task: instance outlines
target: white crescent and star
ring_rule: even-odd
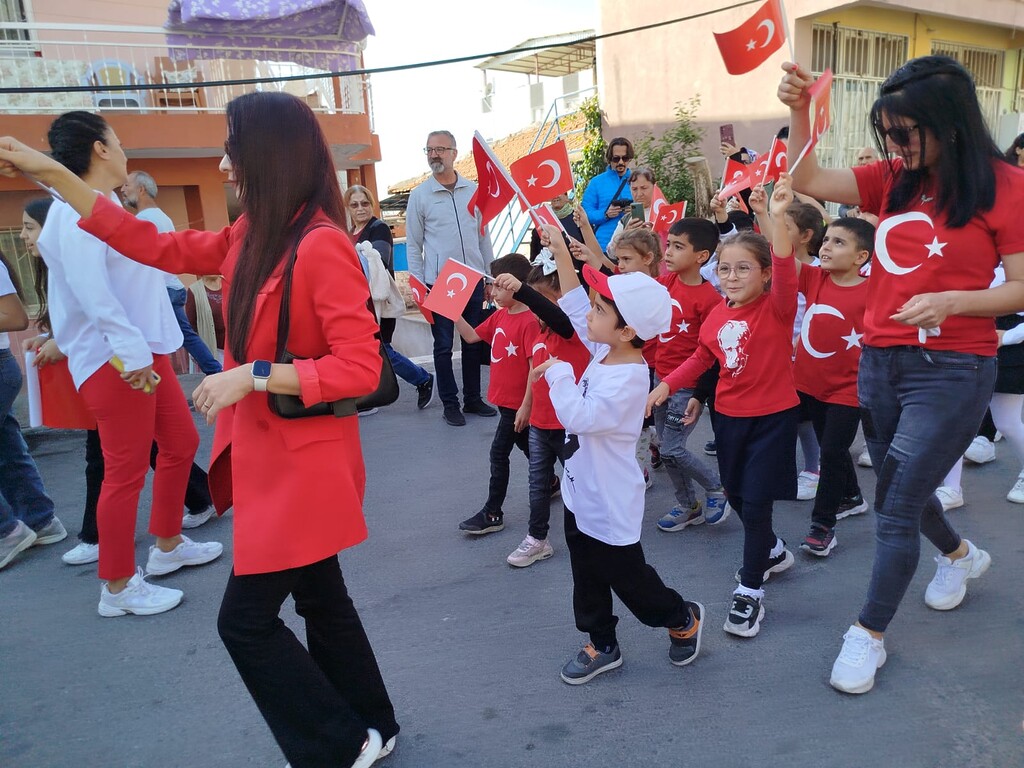
[[[562,174],[561,168],[556,161],[550,159],[544,161],[539,164],[538,168],[546,166],[551,168],[553,175],[551,182],[545,185],[542,185],[542,188],[552,188],[559,182]]]
[[[664,343],[672,341],[677,334],[668,335],[664,334],[659,334],[658,338],[659,342]],[[674,315],[677,308],[681,316],[682,308],[678,300],[674,299],[671,299],[671,306],[673,310],[672,314]],[[685,322],[679,325],[686,325]]]
[[[414,286],[409,286],[411,287],[411,291],[414,297],[416,303],[422,303],[422,297],[418,289]]]
[[[492,363],[497,363],[508,357],[517,356],[518,348],[515,344],[509,341],[506,333],[502,327],[497,327],[491,341],[491,355],[490,359]],[[499,358],[495,357],[494,352],[495,348],[500,348],[497,342],[499,334],[505,338],[509,343],[503,348],[506,354],[506,358]]]
[[[862,333],[857,333],[856,328],[851,328],[850,334],[846,336],[840,336],[841,339],[847,342],[846,350],[856,347],[860,348],[861,345],[860,341],[864,334]]]
[[[468,281],[465,275],[456,271],[454,274],[449,275],[446,281],[446,286],[450,285],[453,280],[459,281],[461,284],[460,290],[464,291],[468,286]],[[452,290],[448,290],[446,295],[450,298],[454,298],[456,291]]]
[[[489,176],[489,182],[488,189],[489,193],[492,198],[498,198],[501,192],[500,188],[500,184],[495,188],[494,192],[490,192],[490,179],[495,178],[496,172],[491,162],[489,160],[485,163],[488,170]]]
[[[673,224],[677,219],[680,212],[676,209],[667,210],[659,216],[659,220],[667,224]]]
[[[881,267],[891,274],[899,276],[908,274],[918,269],[921,264],[910,267],[902,267],[895,263],[889,253],[887,243],[887,235],[898,226],[902,224],[918,221],[927,223],[934,231],[934,223],[928,215],[919,211],[912,211],[888,218],[880,223],[877,230],[875,256]],[[932,244],[925,245],[929,252],[928,256],[937,255],[942,256],[941,250],[947,243],[939,243],[936,236]]]
[[[810,327],[813,317],[820,314],[833,316],[842,320],[846,319],[842,312],[833,306],[825,304],[813,304],[807,308],[806,312],[803,318],[800,335],[803,346],[810,355],[818,359],[825,359],[834,355],[836,351],[828,352],[822,352],[814,348],[810,340]],[[849,350],[850,342],[847,340]]]
[[[766,28],[767,34],[765,41],[760,47],[764,48],[768,46],[774,38],[776,34],[775,22],[769,19],[765,19],[758,24],[756,28],[757,29],[764,27]]]

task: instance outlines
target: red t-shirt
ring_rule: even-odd
[[[865,323],[865,344],[878,347],[905,345],[921,346],[917,327],[895,322],[889,319],[907,300],[918,294],[957,290],[982,290],[988,288],[1002,256],[1024,252],[1024,218],[1018,210],[1024,195],[1024,171],[999,160],[992,160],[996,178],[995,206],[960,228],[949,227],[943,214],[938,213],[931,197],[926,194],[915,200],[908,209],[898,213],[885,212],[890,189],[903,168],[901,160],[894,160],[895,175],[888,172],[888,163],[884,161],[853,168],[861,199],[861,209],[880,216],[870,277]],[[925,345],[930,348],[991,356],[996,354],[997,340],[993,318],[950,316],[940,325],[941,335],[927,337]]]
[[[529,370],[529,362],[535,339],[539,332],[539,323],[533,313],[527,310],[512,314],[505,308],[500,308],[475,329],[478,335],[491,345],[490,372],[488,399],[494,405],[518,410],[521,406],[526,392]]]
[[[797,390],[826,403],[858,407],[857,376],[862,338],[864,334],[863,323],[868,287],[866,280],[855,286],[839,286],[831,278],[828,272],[812,265],[803,265],[799,275],[799,290],[806,298],[807,303],[797,346],[794,367],[794,379]]]
[[[793,257],[781,259],[773,255],[772,285],[770,290],[754,301],[741,307],[732,307],[724,300],[715,307],[701,327],[698,346],[693,355],[664,379],[672,392],[682,388],[692,389],[700,376],[718,360],[722,366],[716,394],[715,409],[728,416],[749,417],[778,413],[800,404],[793,381],[792,350],[792,330],[796,313],[797,277]]]
[[[572,366],[577,384],[591,360],[590,352],[575,333],[570,339],[563,338],[549,328],[544,328],[536,338],[532,348],[532,362],[535,367],[552,357],[568,363]],[[542,376],[533,385],[533,400],[530,421],[531,425],[540,429],[563,429],[551,402],[549,392],[550,388],[546,378]]]
[[[697,348],[700,329],[712,310],[725,300],[710,282],[702,281],[700,285],[693,286],[683,283],[674,272],[658,278],[658,282],[667,287],[672,303],[672,318],[669,331],[659,336],[655,369],[658,379],[663,379],[687,359]]]

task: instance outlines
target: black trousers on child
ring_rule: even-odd
[[[615,629],[618,619],[613,612],[612,596],[613,592],[639,620],[647,626],[671,628],[685,626],[690,622],[690,608],[680,594],[665,585],[653,567],[647,563],[640,543],[622,546],[609,545],[582,532],[577,527],[575,515],[566,506],[564,518],[564,529],[573,578],[573,605],[577,629],[590,635],[591,642],[598,650],[617,644]]]
[[[836,524],[836,513],[843,499],[861,494],[850,449],[855,439],[860,421],[860,411],[858,407],[827,403],[800,392],[802,414],[811,420],[820,446],[820,477],[812,515],[812,522],[832,529]]]
[[[510,472],[510,457],[514,448],[518,447],[529,458],[529,427],[517,433],[514,427],[516,411],[510,408],[498,406],[499,417],[490,451],[490,474],[488,498],[484,506],[485,510],[494,514],[502,514],[502,507],[507,494]]]
[[[231,573],[218,616],[218,631],[244,683],[292,768],[332,768],[353,764],[371,727],[378,730],[385,741],[398,733],[399,727],[373,651],[347,590],[336,555],[313,564],[283,571],[241,576]],[[279,617],[281,605],[290,595],[294,597],[296,613],[305,620],[308,651]]]

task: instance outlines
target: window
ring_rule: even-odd
[[[819,73],[830,67],[834,75],[883,80],[893,71],[907,61],[909,39],[905,36],[844,27],[836,25],[815,24],[812,28],[812,71]]]
[[[960,62],[974,77],[978,98],[982,111],[991,131],[999,125],[1000,105],[1002,95],[1001,88],[1003,80],[1005,51],[1003,51],[942,41],[932,41],[932,53],[938,55],[946,55]]]
[[[0,0],[0,24],[11,23],[23,23],[28,21],[23,0]],[[7,43],[16,43],[30,40],[28,30],[16,30],[2,29],[0,33],[0,45]]]
[[[20,229],[0,229],[0,248],[21,286],[24,302],[31,316],[38,310],[39,300],[34,288],[34,258],[27,253],[25,246],[19,235]]]

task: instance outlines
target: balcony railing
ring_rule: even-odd
[[[163,28],[101,25],[0,23],[0,88],[50,87],[57,90],[40,93],[0,93],[0,112],[11,114],[54,113],[77,109],[141,112],[223,112],[228,101],[253,89],[286,91],[306,101],[315,112],[368,114],[368,80],[361,76],[325,77],[323,71],[287,61],[290,54],[300,61],[309,51],[276,47],[263,57],[260,50],[198,44],[194,47],[174,45],[174,59],[166,41],[167,32]],[[300,77],[293,80],[242,85],[205,85],[216,81]],[[81,86],[95,86],[94,92],[63,90]],[[149,87],[108,89],[103,86],[145,86]],[[15,38],[15,32],[28,33],[29,40]]]

